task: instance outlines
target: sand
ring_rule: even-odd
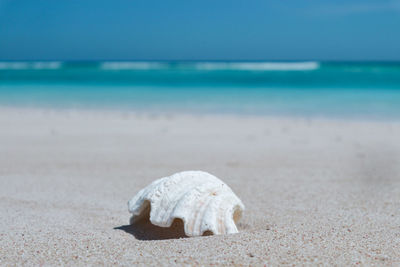
[[[211,115],[141,114],[132,112],[53,110],[0,108],[0,265],[66,265],[70,266],[101,265],[253,265],[331,264],[344,265],[400,265],[400,123],[393,121],[348,120],[316,118],[252,117],[228,115]],[[150,225],[136,230],[128,226],[129,216],[126,202],[140,189],[155,179],[184,170],[202,170],[210,172],[225,181],[243,201],[246,206],[245,214],[239,224],[240,234],[177,239],[169,234],[171,229],[153,229]]]

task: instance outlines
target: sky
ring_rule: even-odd
[[[0,60],[278,60],[382,60],[400,60],[400,0],[222,0],[33,0],[0,0]]]

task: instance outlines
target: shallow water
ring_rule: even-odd
[[[163,112],[181,112],[224,113],[311,116],[385,118],[400,118],[400,63],[294,62],[0,62],[0,106],[9,106],[99,109],[99,108]]]

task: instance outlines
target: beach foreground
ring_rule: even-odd
[[[395,122],[236,116],[230,115],[164,115],[115,112],[109,111],[77,111],[1,108],[0,113],[0,217],[0,265],[103,265],[119,264],[166,265],[177,264],[224,265],[336,264],[340,265],[359,264],[393,265],[400,264],[400,122]],[[202,170],[212,173],[227,183],[246,205],[245,214],[239,224],[240,234],[172,239],[168,232],[148,226],[141,229],[128,228],[129,216],[126,203],[140,189],[155,179],[184,170]]]

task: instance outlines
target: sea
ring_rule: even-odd
[[[247,61],[108,61],[0,61],[0,107],[50,108],[63,109],[99,109],[164,113],[199,113],[286,116],[382,119],[400,119],[400,62],[341,62],[295,61],[291,62]]]

